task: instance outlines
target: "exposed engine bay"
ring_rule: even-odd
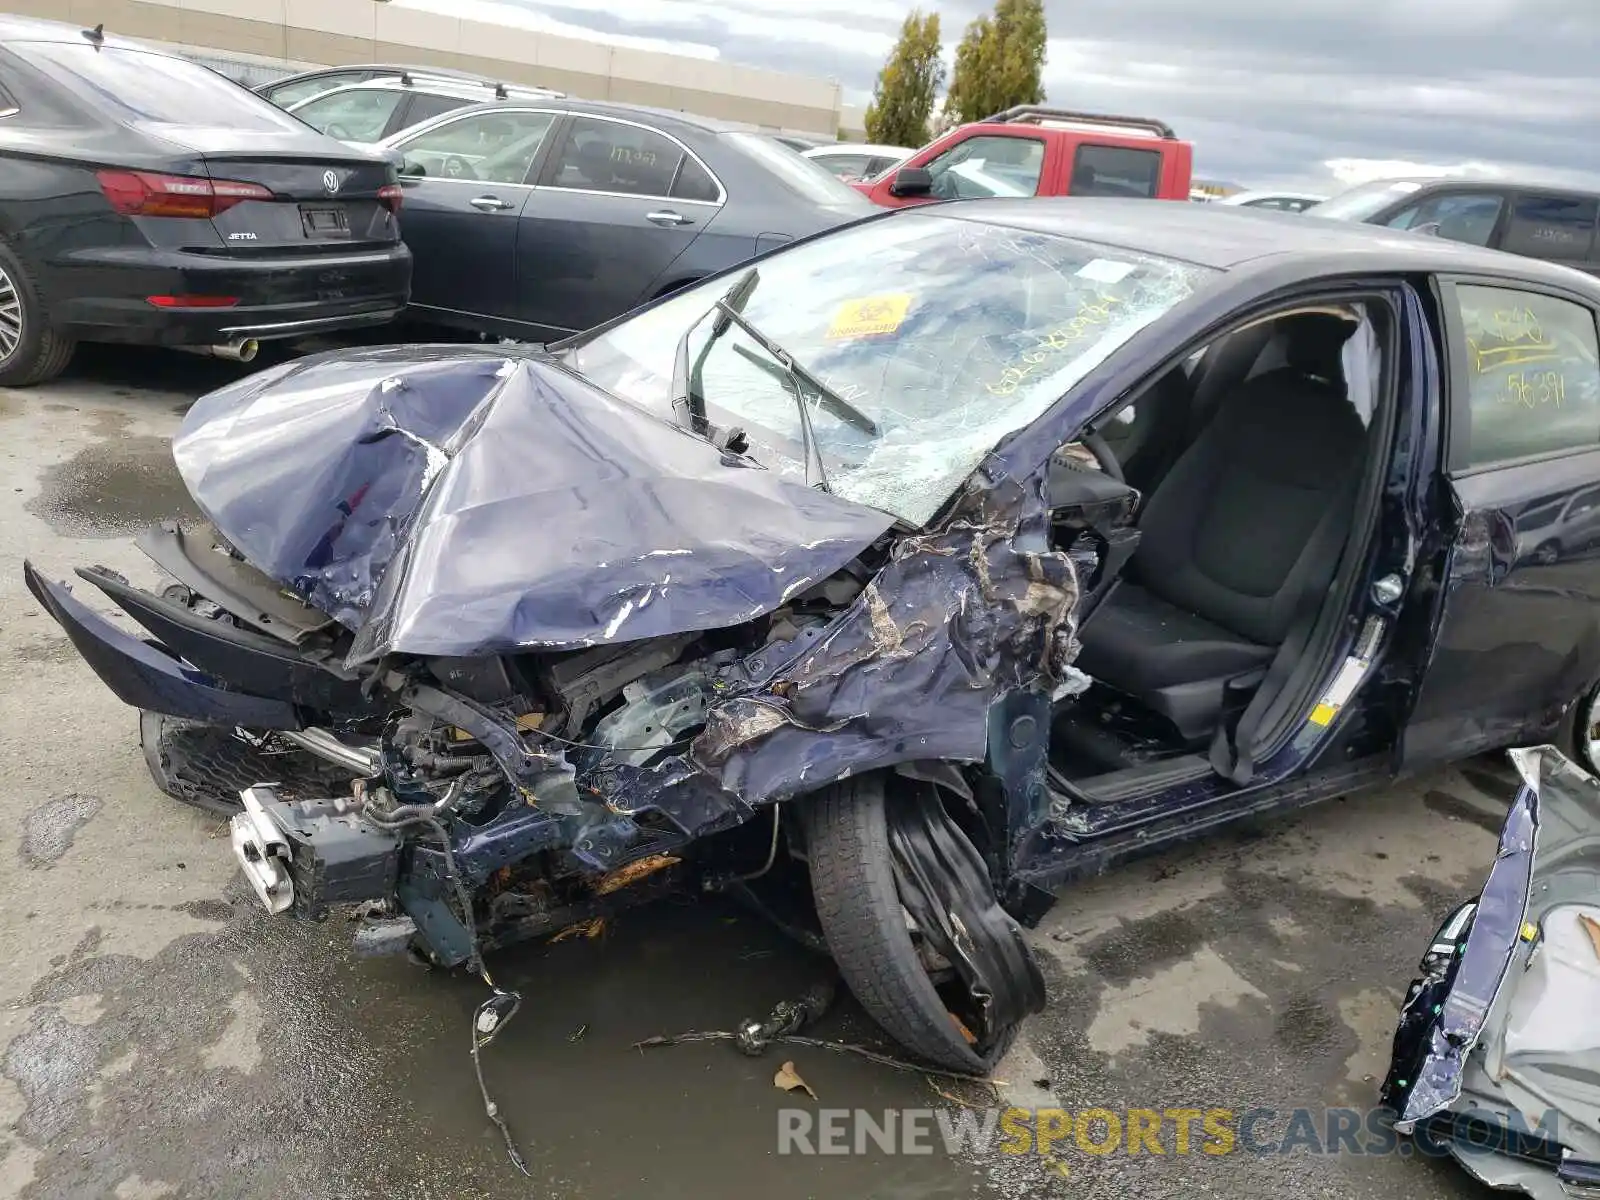
[[[245,811],[235,825],[236,849],[257,892],[270,909],[320,918],[330,906],[394,896],[402,859],[407,853],[431,865],[436,894],[413,889],[410,898],[424,913],[420,939],[405,912],[375,909],[358,945],[374,953],[410,945],[446,967],[468,961],[471,939],[441,888],[457,870],[471,889],[487,889],[475,907],[486,944],[503,944],[587,919],[628,886],[682,862],[676,855],[693,834],[655,817],[626,851],[597,853],[606,837],[616,841],[635,816],[605,800],[609,774],[622,767],[646,770],[702,733],[713,697],[762,667],[762,656],[789,657],[801,652],[863,590],[872,573],[864,556],[773,613],[733,629],[562,653],[509,655],[482,659],[432,658],[374,670],[368,680],[370,716],[342,720],[338,729],[282,731],[264,737],[354,771],[348,795],[329,800],[297,800],[263,784],[246,790]],[[430,843],[446,818],[457,827],[454,870]],[[233,736],[259,746],[263,736],[239,729]],[[547,842],[546,851],[516,861],[515,855]],[[410,705],[380,718],[385,704]]]
[[[608,395],[540,353],[449,348],[328,355],[255,376],[200,399],[174,442],[174,458],[210,529],[154,528],[138,544],[174,584],[152,593],[101,567],[77,571],[148,634],[135,636],[26,563],[25,583],[109,689],[141,714],[142,743],[157,785],[183,801],[230,813],[234,853],[265,907],[314,919],[354,905],[358,953],[414,952],[438,967],[468,966],[492,985],[483,956],[499,945],[576,928],[667,892],[721,890],[740,897],[834,960],[846,980],[886,972],[936,1018],[900,1027],[897,1008],[875,1013],[918,1056],[970,1074],[990,1070],[1045,990],[1018,923],[1038,918],[1051,898],[1012,869],[1020,853],[1053,824],[1046,755],[1051,698],[1076,692],[1078,567],[1052,540],[1051,505],[1038,479],[1002,473],[975,477],[920,531]],[[867,871],[873,889],[844,886]]]

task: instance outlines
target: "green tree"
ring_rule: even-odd
[[[904,20],[899,40],[877,78],[873,99],[865,114],[865,131],[869,142],[917,148],[928,140],[928,123],[947,72],[941,55],[940,20],[937,13],[923,14],[914,8]]]
[[[1040,103],[1045,99],[1041,78],[1047,47],[1047,30],[1042,0],[997,0],[993,13],[981,16],[969,24],[957,48],[950,90],[945,102],[945,110],[960,122],[977,121],[1017,104]]]

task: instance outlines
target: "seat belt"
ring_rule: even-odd
[[[1265,725],[1265,717],[1282,692],[1286,682],[1300,662],[1316,628],[1327,593],[1326,589],[1313,587],[1309,582],[1303,585],[1286,635],[1253,697],[1231,730],[1225,718],[1214,733],[1208,756],[1212,768],[1220,775],[1242,786],[1252,781],[1255,768],[1256,736]],[[1337,507],[1330,507],[1329,514],[1313,534],[1308,546],[1314,556],[1342,549],[1333,544],[1332,531],[1339,527],[1330,517]],[[1356,491],[1360,477],[1358,473],[1346,491]]]

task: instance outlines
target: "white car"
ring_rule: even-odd
[[[804,156],[812,159],[837,177],[847,182],[874,178],[883,172],[898,166],[913,154],[915,150],[902,147],[868,144],[839,143],[817,146],[802,152]]]
[[[1328,198],[1321,195],[1299,192],[1265,191],[1244,191],[1213,201],[1221,205],[1242,206],[1292,212],[1302,212]]]
[[[501,98],[537,102],[564,98],[565,93],[545,88],[428,75],[407,70],[396,75],[339,85],[288,105],[286,110],[324,134],[352,144],[369,145],[459,108]]]

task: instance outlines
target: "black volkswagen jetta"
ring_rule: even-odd
[[[79,340],[204,347],[248,361],[258,340],[287,338],[391,320],[407,302],[412,260],[399,235],[400,190],[388,162],[323,136],[246,89],[201,65],[155,48],[54,22],[0,16],[0,386],[23,386],[47,380],[63,370]]]

